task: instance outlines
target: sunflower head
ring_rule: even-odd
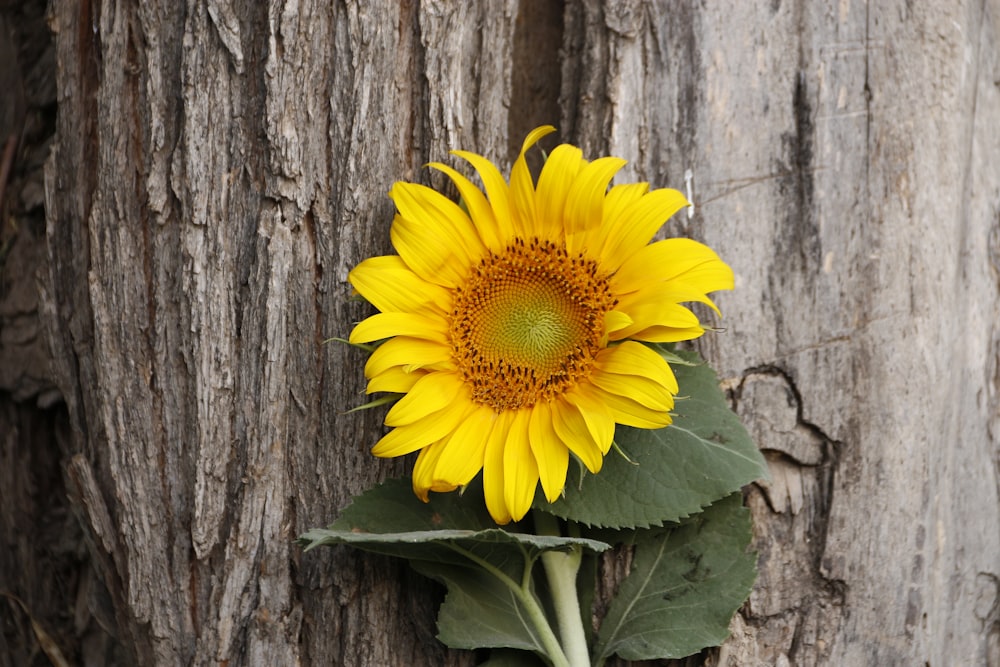
[[[695,338],[705,331],[696,316],[681,303],[699,301],[715,308],[707,293],[733,287],[733,273],[709,247],[685,238],[650,242],[663,223],[688,202],[674,189],[651,190],[643,183],[608,186],[625,161],[610,156],[587,162],[578,148],[563,144],[552,150],[535,184],[525,162],[525,151],[555,128],[546,125],[529,133],[507,179],[483,156],[456,150],[478,173],[483,189],[446,164],[431,163],[453,180],[465,204],[464,209],[432,189],[415,183],[396,182],[390,193],[398,209],[390,234],[398,255],[369,258],[348,275],[353,287],[380,311],[354,327],[350,342],[363,343],[386,339],[366,362],[367,391],[403,394],[385,417],[390,430],[373,448],[376,456],[393,457],[419,451],[413,474],[414,493],[426,501],[429,491],[450,491],[469,483],[482,470],[487,507],[498,524],[521,519],[530,507],[539,482],[548,501],[554,501],[564,488],[570,452],[595,474],[611,446],[616,423],[647,429],[669,425],[677,383],[667,362],[642,342],[673,342]]]

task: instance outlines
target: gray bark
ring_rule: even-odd
[[[59,115],[45,175],[47,262],[39,306],[51,348],[53,376],[66,402],[69,430],[62,463],[68,495],[84,529],[103,604],[89,606],[113,630],[121,661],[143,664],[472,665],[472,654],[444,650],[432,636],[438,590],[394,562],[337,549],[302,554],[292,541],[297,534],[330,521],[352,496],[386,476],[405,474],[407,462],[375,460],[367,451],[381,433],[378,413],[342,413],[363,400],[362,353],[322,340],[344,334],[369,311],[351,299],[345,273],[365,256],[387,253],[392,204],[385,195],[394,179],[440,182],[421,167],[460,146],[506,162],[530,126],[551,121],[591,158],[609,152],[631,160],[622,177],[681,188],[690,169],[695,216],[680,214],[667,230],[709,242],[737,271],[737,291],[719,297],[726,330],[699,342],[770,461],[773,480],[748,488],[762,573],[726,644],[689,664],[1000,665],[1000,98],[1000,5],[993,0],[950,7],[772,2],[766,6],[612,1],[443,3],[82,2],[58,1],[52,5]],[[79,635],[56,634],[70,655],[83,656]]]
[[[1000,443],[998,253],[1000,234],[1000,58],[1000,6],[993,2],[946,5],[782,3],[705,7],[583,2],[566,23],[572,56],[563,63],[564,126],[592,153],[606,151],[635,158],[633,173],[659,183],[683,184],[684,170],[691,169],[697,214],[673,225],[718,249],[737,273],[737,291],[719,298],[728,332],[699,342],[706,356],[722,370],[735,403],[771,460],[773,481],[748,491],[761,555],[761,577],[719,660],[721,664],[884,665],[1000,664]]]

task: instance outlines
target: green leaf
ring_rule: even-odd
[[[621,528],[658,526],[665,522],[674,522],[697,513],[712,503],[767,475],[766,463],[737,416],[731,410],[719,387],[716,375],[694,352],[677,352],[690,366],[673,367],[680,387],[672,424],[664,429],[647,430],[618,426],[615,440],[627,457],[611,452],[605,458],[603,469],[596,475],[571,468],[563,498],[550,504],[538,493],[534,504],[535,508],[588,525]]]
[[[741,494],[733,494],[677,527],[634,531],[636,550],[631,571],[621,586],[602,622],[594,652],[597,666],[614,653],[627,660],[642,660],[685,657],[706,647],[720,645],[728,635],[728,625],[734,613],[748,596],[755,578],[756,554],[746,553],[751,536],[750,512],[742,507]]]
[[[545,648],[536,628],[531,621],[529,610],[513,589],[484,569],[472,567],[457,567],[453,564],[424,561],[410,561],[416,571],[445,585],[448,591],[438,613],[438,639],[451,648],[472,649],[490,647],[514,648],[545,654]]]
[[[567,549],[575,545],[597,552],[610,548],[607,544],[588,539],[556,536],[542,536],[516,531],[520,526],[513,524],[515,531],[509,531],[498,527],[487,512],[480,488],[471,485],[465,494],[433,494],[430,503],[424,503],[414,496],[409,480],[393,479],[356,497],[332,525],[325,529],[311,529],[299,538],[306,551],[321,545],[346,544],[371,552],[417,560],[451,563],[468,567],[470,563],[468,554],[484,559],[502,571],[520,576],[526,558],[532,560],[543,551],[553,549]]]
[[[390,479],[354,498],[351,504],[342,511],[340,517],[330,526],[331,530],[343,529],[366,533],[392,533],[443,529],[478,530],[497,527],[482,502],[475,502],[481,491],[472,488],[469,493],[432,494],[430,503],[424,503],[414,495],[410,479]]]
[[[597,552],[611,548],[607,543],[581,538],[537,535],[498,528],[486,510],[481,486],[470,485],[465,494],[434,494],[428,504],[414,497],[409,480],[391,480],[358,496],[329,529],[312,529],[299,538],[307,550],[323,545],[346,544],[371,552],[406,558],[418,572],[444,583],[449,590],[438,616],[439,640],[454,648],[506,647],[547,653],[540,631],[549,631],[549,649],[556,640],[544,617],[543,607],[531,587],[533,565],[543,551],[579,548]]]

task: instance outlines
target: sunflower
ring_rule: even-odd
[[[483,190],[447,164],[431,163],[454,182],[465,207],[423,185],[397,181],[389,192],[398,210],[390,230],[397,255],[374,257],[361,262],[348,276],[353,287],[380,312],[357,324],[349,337],[352,344],[381,341],[366,363],[367,391],[402,394],[384,418],[390,430],[372,449],[377,457],[396,457],[419,451],[412,477],[415,494],[426,502],[429,491],[448,492],[470,483],[482,469],[486,505],[498,524],[521,519],[530,508],[539,482],[548,502],[558,499],[564,487],[571,452],[591,473],[598,473],[612,444],[616,423],[650,430],[668,425],[678,384],[664,357],[640,342],[671,342],[697,338],[704,330],[696,315],[680,303],[698,301],[715,308],[706,293],[733,287],[733,272],[709,247],[685,238],[651,241],[664,222],[688,203],[676,189],[649,190],[647,183],[608,185],[626,161],[608,156],[588,162],[577,147],[564,144],[551,151],[535,185],[524,158],[527,150],[555,128],[545,125],[529,133],[507,181],[490,161],[475,153],[453,151],[478,171]]]

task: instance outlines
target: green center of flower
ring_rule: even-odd
[[[473,270],[467,283],[457,290],[451,320],[451,338],[455,359],[466,381],[472,386],[473,400],[499,411],[529,406],[541,401],[551,400],[590,375],[595,355],[604,344],[604,315],[616,305],[606,277],[599,273],[597,263],[581,255],[571,257],[562,246],[535,238],[528,240],[518,239],[500,254],[491,253]]]
[[[572,352],[576,342],[585,337],[586,330],[578,311],[566,295],[561,293],[550,282],[531,280],[531,276],[514,276],[508,278],[481,306],[481,323],[476,332],[470,332],[480,352],[494,359],[506,360],[515,364],[551,373],[559,368],[563,360]]]

